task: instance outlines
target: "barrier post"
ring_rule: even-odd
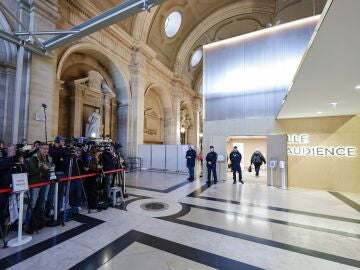
[[[24,195],[24,191],[21,191],[20,194],[20,199],[19,203],[20,205],[19,209],[18,228],[18,234],[17,238],[12,239],[8,242],[8,246],[13,247],[22,245],[27,243],[31,241],[33,237],[29,236],[22,236],[22,227],[23,213]]]

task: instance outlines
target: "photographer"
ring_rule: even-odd
[[[7,149],[7,157],[0,159],[0,189],[5,188],[9,188],[12,182],[12,178],[11,175],[17,173],[23,173],[29,171],[25,163],[24,164],[23,152],[15,146],[13,145]],[[0,194],[0,223],[2,227],[4,224],[4,217],[5,219],[4,213],[6,210],[7,204],[9,197],[10,193]]]
[[[55,141],[54,139],[55,144],[51,146],[49,150],[49,154],[52,158],[53,162],[55,166],[55,174],[58,180],[59,179],[65,177],[65,174],[68,162],[68,153],[66,148],[65,147],[65,140],[64,138],[60,136],[56,136]],[[63,202],[64,192],[65,183],[63,182],[59,182],[58,187],[58,207],[60,211],[63,206]],[[54,206],[54,199],[55,185],[51,185],[48,197],[49,197],[48,200],[51,206]]]
[[[116,156],[111,150],[109,146],[106,146],[102,155],[102,157],[103,171],[107,171],[114,170],[116,167],[117,160]],[[111,198],[110,197],[110,188],[113,181],[113,173],[107,173],[109,174],[105,174],[105,176],[103,179],[103,183],[102,183],[104,194],[104,200],[110,203],[112,202]]]
[[[35,141],[33,144],[31,149],[25,153],[24,158],[28,159],[36,153],[38,152],[39,148],[39,147],[41,143],[40,141]]]
[[[95,209],[100,210],[98,203],[97,184],[98,186],[98,176],[94,176],[87,179],[84,183],[85,191],[87,196],[89,209]],[[99,171],[103,168],[101,164],[100,163],[100,156],[101,152],[100,149],[93,147],[90,151],[90,155],[88,161],[89,173],[99,173]]]
[[[49,149],[48,143],[40,143],[39,151],[32,156],[29,161],[29,184],[35,184],[49,181],[49,170],[54,167],[52,160],[52,158],[48,155]],[[39,187],[35,187],[30,189],[30,204],[27,211],[25,222],[26,225],[30,225],[30,220],[32,215],[36,212],[36,216],[42,220],[44,219],[43,215],[49,189],[49,184]],[[29,228],[28,233],[32,233],[34,229],[36,230],[40,228]],[[34,209],[36,205],[36,210]]]
[[[70,181],[69,203],[69,204],[73,210],[74,213],[78,213],[81,208],[82,196],[82,182],[81,184],[82,179],[76,179],[78,180],[74,180]],[[70,153],[72,159],[73,159],[71,171],[71,176],[79,176],[86,173],[90,169],[86,167],[85,166],[82,159],[82,149],[79,147],[75,147],[77,148],[72,149]]]

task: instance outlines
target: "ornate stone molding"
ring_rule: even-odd
[[[153,19],[157,13],[159,6],[156,6],[151,8],[150,12],[145,12],[139,13],[136,17],[132,32],[132,35],[135,40],[138,40],[143,42],[146,43]]]
[[[42,18],[44,18],[53,23],[56,23],[60,18],[61,17],[59,13],[59,5],[57,4],[57,0],[31,0],[29,1],[30,7],[30,12],[35,12],[39,14]]]

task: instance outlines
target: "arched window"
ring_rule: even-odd
[[[190,64],[192,68],[196,67],[200,62],[202,60],[203,52],[202,54],[202,49],[200,48],[198,48],[193,54],[191,58]]]
[[[180,12],[176,11],[174,11],[169,14],[165,21],[164,28],[165,33],[167,37],[171,38],[175,36],[178,32],[180,28],[182,21],[182,16]]]

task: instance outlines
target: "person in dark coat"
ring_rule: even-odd
[[[254,164],[255,168],[256,176],[257,178],[259,175],[260,166],[264,163],[265,165],[266,163],[266,161],[264,157],[261,152],[257,150],[257,151],[254,152],[251,158],[251,164]]]
[[[210,146],[210,152],[207,154],[206,159],[207,164],[208,178],[207,183],[210,184],[211,174],[212,172],[214,180],[214,184],[217,184],[216,164],[218,155],[217,154],[214,150],[214,146]]]
[[[80,210],[81,206],[83,192],[82,187],[82,182],[81,184],[82,179],[78,179],[70,181],[69,200],[69,204],[71,207],[74,213],[76,213]],[[79,176],[84,174],[89,170],[85,165],[83,161],[81,156],[82,154],[82,149],[78,147],[74,149],[74,154],[71,171],[71,176]]]
[[[242,159],[242,156],[240,152],[238,150],[236,145],[233,149],[229,156],[230,162],[231,160],[231,165],[233,173],[233,184],[237,183],[236,182],[236,172],[240,173],[239,174],[239,183],[240,181],[243,185],[244,183],[242,180],[242,173],[240,163]]]
[[[191,145],[188,145],[188,149],[186,153],[187,167],[189,171],[189,178],[186,180],[191,181],[195,180],[194,179],[194,171],[196,155],[196,151],[193,149],[192,149]]]
[[[58,179],[63,178],[67,172],[67,166],[69,161],[69,157],[67,149],[65,147],[65,139],[60,136],[56,136],[54,140],[55,144],[49,148],[49,156],[51,156],[55,167],[55,174]],[[58,182],[58,210],[62,211],[64,193],[66,182]],[[48,200],[51,206],[54,207],[55,187],[54,183],[50,188],[48,195]]]

